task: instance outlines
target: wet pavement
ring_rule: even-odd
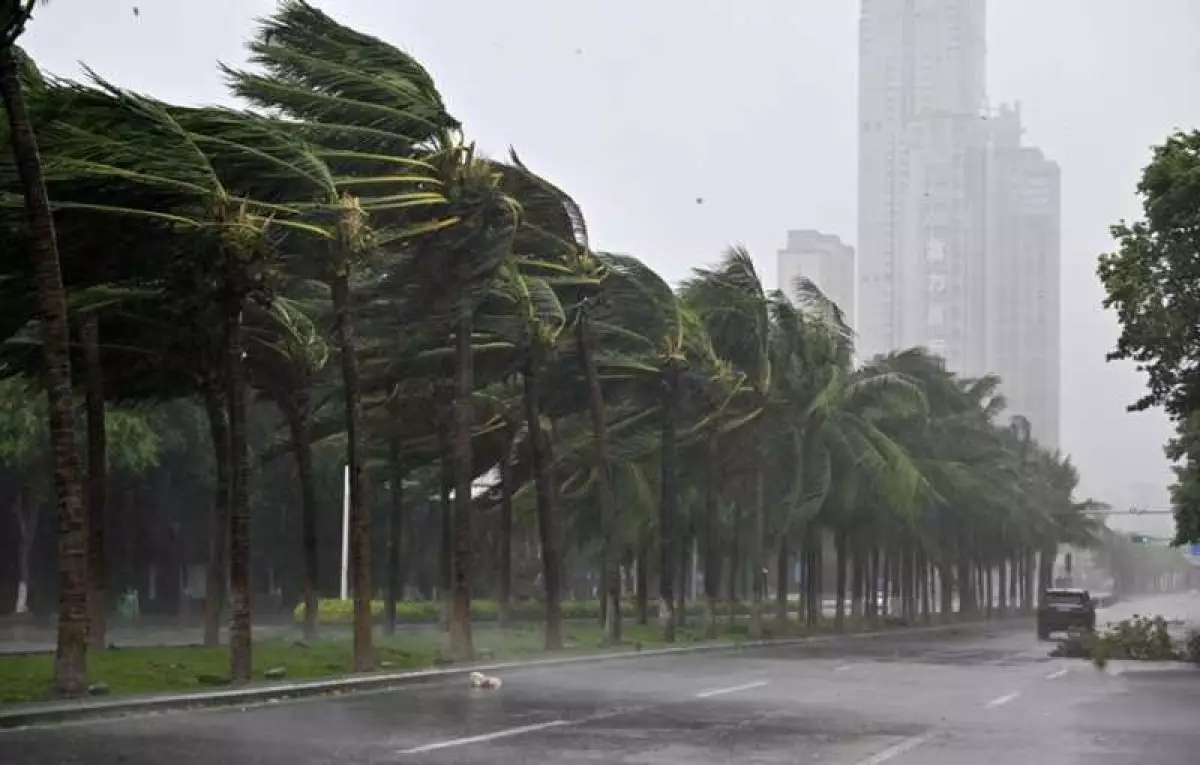
[[[305,765],[340,763],[514,764],[519,763],[635,763],[642,765],[729,763],[829,763],[833,765],[924,765],[1065,763],[1175,765],[1197,762],[1200,741],[1200,669],[1182,664],[1115,663],[1102,672],[1083,661],[1049,658],[1050,644],[1037,641],[1031,621],[746,650],[647,657],[630,660],[506,671],[498,691],[474,690],[461,678],[394,691],[266,705],[247,709],[186,713],[0,733],[0,762],[18,765],[37,763],[141,764],[243,763]],[[1100,614],[1100,622],[1139,612],[1200,621],[1200,595],[1182,595],[1123,605]]]

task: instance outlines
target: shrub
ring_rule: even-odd
[[[1192,631],[1189,635],[1185,643],[1184,651],[1186,659],[1200,666],[1200,631]]]

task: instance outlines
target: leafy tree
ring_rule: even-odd
[[[1122,328],[1116,349],[1109,354],[1109,360],[1131,360],[1147,374],[1149,391],[1129,407],[1135,411],[1161,405],[1176,424],[1180,436],[1168,446],[1168,456],[1183,463],[1172,495],[1176,510],[1177,544],[1200,540],[1200,505],[1191,499],[1195,493],[1190,487],[1200,466],[1200,456],[1191,433],[1193,415],[1200,407],[1200,263],[1200,131],[1177,132],[1154,150],[1150,164],[1145,168],[1137,188],[1143,207],[1143,218],[1133,222],[1122,221],[1111,228],[1117,251],[1100,256],[1098,273],[1106,292],[1104,307],[1115,308]]]

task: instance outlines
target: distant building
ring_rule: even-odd
[[[1020,414],[1030,421],[1034,436],[1044,445],[1055,449],[1059,444],[1060,356],[1060,173],[1058,165],[1036,148],[1023,145],[1020,106],[1002,106],[990,116],[991,147],[988,174],[988,203],[986,337],[986,368],[1002,379],[1002,391],[1008,401],[1010,414]]]
[[[778,287],[794,300],[794,283],[799,276],[807,277],[829,298],[838,305],[849,323],[853,326],[855,314],[855,298],[856,288],[854,248],[842,242],[838,236],[811,230],[788,231],[786,248],[778,252]]]

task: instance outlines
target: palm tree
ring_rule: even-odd
[[[31,72],[16,44],[32,14],[36,0],[6,0],[0,4],[0,94],[6,110],[9,139],[22,189],[29,229],[39,316],[43,335],[44,375],[54,459],[53,475],[58,505],[59,620],[55,668],[55,689],[64,696],[82,695],[87,689],[86,654],[88,608],[87,541],[87,520],[82,501],[79,458],[77,451],[69,353],[70,331],[53,217],[43,175],[37,140],[24,97],[22,74]]]
[[[329,349],[310,316],[318,313],[314,306],[277,298],[267,309],[252,312],[248,322],[247,363],[252,381],[278,408],[286,421],[299,481],[302,518],[303,572],[302,587],[304,602],[303,631],[305,641],[312,641],[316,636],[318,610],[317,587],[319,569],[317,543],[317,505],[313,459],[314,379],[328,363]]]
[[[757,452],[752,458],[751,501],[754,523],[752,538],[752,599],[750,617],[750,635],[756,639],[763,636],[762,613],[768,563],[765,554],[765,539],[767,527],[766,488],[766,437],[769,427],[766,410],[772,384],[771,343],[771,324],[768,299],[748,251],[741,246],[729,248],[717,267],[694,269],[694,275],[683,287],[684,300],[699,316],[719,357],[726,360],[743,379],[745,392],[742,397],[752,417],[745,422],[756,431],[750,438]]]
[[[429,75],[413,58],[380,40],[345,27],[302,0],[284,0],[274,15],[264,21],[250,45],[252,62],[265,70],[263,75],[226,69],[236,94],[255,104],[303,122],[298,134],[315,145],[322,168],[311,162],[293,168],[318,202],[313,214],[333,219],[325,237],[322,278],[330,285],[344,392],[351,533],[350,550],[355,609],[355,668],[363,672],[373,668],[370,602],[370,519],[362,501],[362,406],[357,351],[356,313],[351,287],[355,272],[374,252],[391,247],[421,230],[433,230],[451,221],[440,219],[413,222],[409,210],[445,203],[432,168],[415,159],[419,150],[458,126],[448,114]],[[363,199],[352,193],[360,189],[381,190],[378,197]],[[281,126],[281,131],[296,132],[294,124]]]
[[[676,524],[680,514],[680,494],[678,450],[684,406],[690,404],[699,373],[717,367],[716,356],[699,319],[661,277],[635,257],[605,253],[599,256],[607,271],[603,287],[613,307],[593,320],[600,349],[595,362],[603,377],[625,381],[639,401],[643,416],[652,415],[658,417],[659,485],[658,539],[659,543],[659,627],[664,640],[673,642],[677,624],[675,579],[679,566],[680,546]]]

